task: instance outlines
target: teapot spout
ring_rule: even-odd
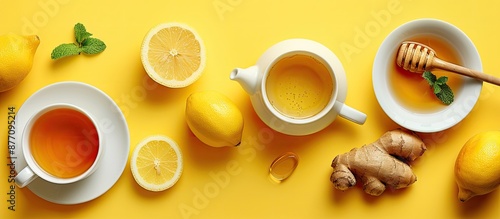
[[[253,66],[245,69],[239,68],[237,68],[232,71],[230,75],[230,79],[238,82],[249,95],[255,94],[258,82],[258,71],[257,66]]]

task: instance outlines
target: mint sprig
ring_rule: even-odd
[[[451,104],[454,100],[454,96],[453,92],[450,87],[446,84],[448,80],[448,77],[444,76],[437,78],[433,73],[429,71],[425,71],[422,75],[423,78],[426,79],[437,98],[443,103],[447,105]]]
[[[62,44],[58,46],[52,51],[51,56],[53,60],[69,56],[78,55],[82,53],[89,54],[97,54],[102,52],[107,48],[104,42],[96,38],[90,37],[93,35],[88,32],[83,24],[77,23],[74,27],[75,37],[76,43],[70,43]]]

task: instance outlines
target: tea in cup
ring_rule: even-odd
[[[76,182],[85,178],[92,174],[97,168],[103,150],[102,143],[102,139],[95,119],[86,111],[76,106],[68,104],[55,104],[46,107],[34,114],[28,121],[24,129],[21,141],[24,157],[28,165],[18,173],[15,179],[17,185],[22,188],[38,177],[52,183],[61,184],[66,184]]]
[[[334,88],[334,81],[325,65],[310,55],[302,54],[295,54],[279,59],[271,68],[266,79],[265,86],[265,90],[268,99],[272,106],[281,114],[294,119],[302,119],[311,117],[321,112],[329,104]]]
[[[346,105],[347,83],[343,67],[336,55],[323,45],[307,39],[291,39],[277,43],[267,50],[259,59],[256,65],[244,69],[238,67],[230,73],[230,79],[237,81],[250,96],[253,107],[263,122],[275,130],[290,135],[308,135],[321,130],[333,122],[337,115],[359,124],[364,124],[367,115]]]

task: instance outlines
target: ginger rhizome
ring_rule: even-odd
[[[407,162],[413,161],[424,153],[426,149],[424,142],[414,134],[398,129],[399,130],[388,131],[376,141],[360,148],[355,148],[348,152],[337,156],[333,159],[332,164],[333,172],[330,179],[336,189],[345,190],[357,184],[356,179],[362,180],[364,192],[374,196],[378,196],[384,192],[387,186],[391,188],[398,189],[406,187],[412,184],[416,181],[416,177]]]

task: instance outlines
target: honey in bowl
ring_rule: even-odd
[[[405,70],[401,67],[397,66],[396,61],[396,57],[397,53],[395,52],[394,57],[390,60],[394,60],[389,65],[389,85],[392,93],[401,106],[414,112],[423,113],[427,113],[439,111],[445,108],[447,105],[443,104],[436,96],[426,80],[422,77],[422,73],[415,73]],[[415,41],[426,45],[433,49],[440,58],[441,59],[455,64],[462,65],[459,55],[449,43],[444,40],[432,35],[427,35],[406,39],[409,41]],[[438,78],[442,76],[448,77],[448,85],[455,95],[458,92],[463,83],[463,76],[438,69],[432,69],[431,72]]]

